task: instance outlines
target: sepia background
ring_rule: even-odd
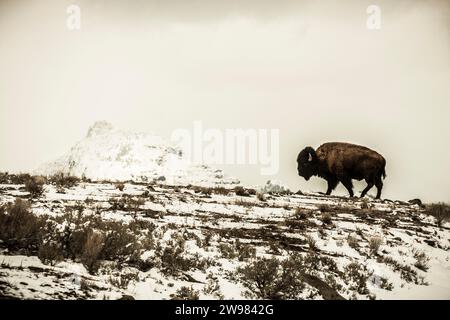
[[[49,1],[0,0],[0,171],[26,171],[57,157],[85,135],[89,126],[97,120],[106,120],[121,128],[140,131],[151,131],[167,138],[177,128],[192,128],[193,121],[201,120],[206,128],[280,128],[280,173],[274,177],[261,176],[258,166],[223,166],[225,170],[248,184],[261,184],[270,179],[280,180],[294,189],[325,191],[325,182],[315,177],[307,183],[296,172],[296,155],[306,145],[316,147],[326,141],[346,141],[368,146],[383,154],[387,161],[384,197],[406,200],[417,197],[427,201],[448,201],[450,197],[450,127],[450,63],[450,1],[268,1],[208,0],[128,1],[120,0]],[[68,30],[66,8],[73,3],[81,7],[81,30]],[[367,29],[367,6],[377,4],[381,10],[381,30]],[[363,190],[363,184],[356,184],[356,191]],[[341,185],[337,193],[346,194]]]

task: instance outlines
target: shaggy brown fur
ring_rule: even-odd
[[[324,178],[328,183],[327,195],[330,195],[340,181],[345,186],[352,198],[353,190],[352,179],[360,180],[364,179],[367,183],[367,187],[361,192],[361,198],[375,185],[377,188],[377,198],[380,198],[383,185],[382,178],[386,178],[385,169],[386,160],[378,153],[366,147],[347,143],[332,142],[323,144],[316,150],[308,146],[300,152],[297,158],[298,168],[298,173],[307,180],[314,175]]]

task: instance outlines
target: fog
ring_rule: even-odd
[[[140,131],[150,131],[166,137],[179,128],[191,129],[195,120],[201,120],[204,127],[225,130],[231,128],[280,129],[280,171],[274,176],[262,176],[257,165],[227,165],[221,167],[247,184],[261,184],[270,179],[280,180],[295,190],[325,191],[327,185],[317,177],[307,182],[296,173],[296,155],[305,146],[317,147],[326,141],[343,141],[366,145],[381,153],[387,160],[387,175],[382,197],[407,200],[418,197],[426,201],[448,201],[450,194],[449,120],[450,116],[450,54],[449,49],[450,1],[376,1],[381,10],[381,29],[367,29],[367,8],[372,1],[193,1],[126,1],[122,0],[50,1],[0,1],[0,171],[26,171],[61,155],[85,135],[89,126],[97,120],[106,120],[121,128]],[[81,30],[67,29],[67,6],[77,4],[81,10]],[[364,183],[356,184],[355,192],[362,191]],[[336,194],[347,194],[341,185]]]

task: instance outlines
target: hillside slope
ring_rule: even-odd
[[[177,187],[167,185],[126,183],[122,192],[111,183],[80,183],[59,193],[54,185],[45,185],[45,192],[40,198],[31,200],[31,209],[34,215],[52,222],[51,238],[57,235],[76,244],[74,235],[93,230],[102,237],[100,249],[112,252],[111,238],[121,242],[113,255],[107,255],[90,271],[85,249],[78,258],[44,254],[49,242],[34,251],[0,245],[0,292],[2,296],[30,299],[116,299],[120,298],[149,299],[191,298],[210,299],[270,298],[295,299],[450,299],[450,230],[448,224],[438,227],[433,217],[424,214],[419,206],[401,202],[351,199],[310,194],[272,194],[256,195],[250,190],[215,188]],[[27,200],[28,194],[22,185],[0,185],[0,203],[13,202],[18,196]],[[256,288],[256,280],[262,276],[270,280],[264,292]]]

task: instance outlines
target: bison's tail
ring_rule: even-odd
[[[387,175],[386,174],[385,168],[383,168],[382,175],[383,179],[385,179]]]

